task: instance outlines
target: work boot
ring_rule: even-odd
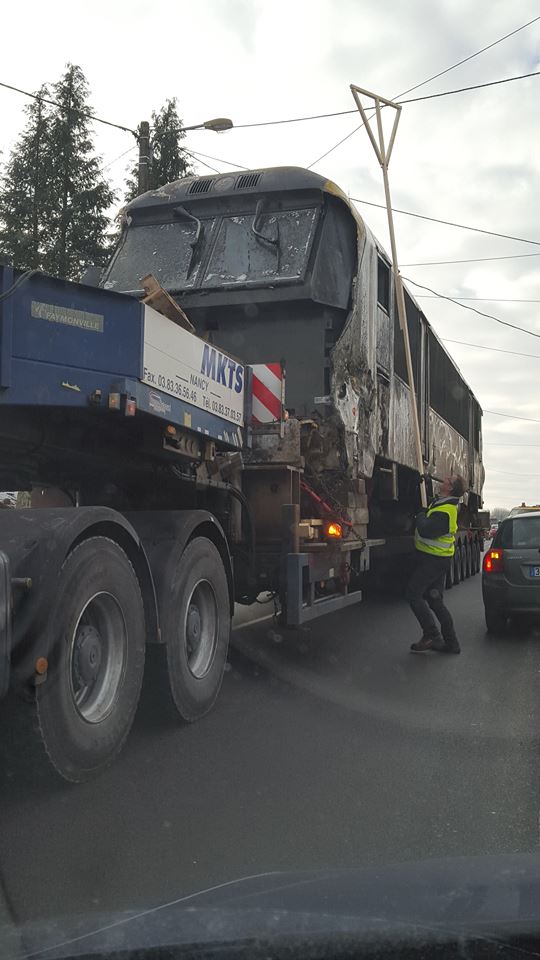
[[[457,639],[453,639],[451,640],[445,639],[443,644],[443,648],[441,652],[458,655],[461,652],[460,645]]]
[[[421,640],[412,644],[410,648],[412,653],[420,653],[432,651],[443,652],[445,647],[442,637],[433,638],[423,635]]]

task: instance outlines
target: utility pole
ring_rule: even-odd
[[[40,170],[40,143],[42,132],[42,100],[39,98],[35,141],[34,160],[33,195],[32,212],[32,259],[28,266],[34,269],[38,268],[39,264],[39,218],[38,201],[41,171]]]
[[[150,151],[150,126],[148,121],[142,121],[139,126],[139,151],[138,174],[138,196],[148,191],[149,187]]]
[[[71,133],[71,108],[73,96],[73,67],[71,67],[69,75],[68,86],[68,93],[66,113],[66,121],[64,145],[64,161],[62,199],[60,231],[60,251],[58,269],[59,276],[65,279],[68,271],[67,240],[68,218],[69,187],[70,183],[69,179],[72,144]]]
[[[409,339],[403,286],[398,261],[388,174],[388,168],[394,144],[401,112],[401,105],[377,95],[355,85],[351,84],[350,88],[366,129],[378,161],[382,169],[392,256],[392,260],[398,316],[403,338],[409,388],[417,469],[422,481],[425,473],[414,378]],[[388,146],[385,141],[381,115],[381,104],[395,111],[393,124]],[[362,96],[370,99],[375,109],[377,129],[377,138],[374,133],[361,98]],[[421,481],[420,490],[422,507],[427,507],[427,496],[425,483]]]

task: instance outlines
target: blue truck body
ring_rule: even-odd
[[[243,428],[211,412],[144,382],[144,364],[145,308],[143,304],[129,296],[36,274],[16,286],[23,275],[9,267],[0,267],[0,298],[16,285],[13,292],[0,301],[0,408],[25,406],[85,409],[92,405],[106,406],[109,394],[119,393],[122,397],[136,399],[137,409],[171,424],[186,427],[215,441],[225,449],[243,446]],[[95,399],[101,395],[100,405]]]

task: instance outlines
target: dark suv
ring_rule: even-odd
[[[494,634],[504,629],[508,616],[519,613],[532,613],[540,615],[540,512],[530,512],[508,518],[501,523],[489,549],[484,556],[482,578],[482,589],[487,629]]]

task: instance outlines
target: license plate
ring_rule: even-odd
[[[529,569],[530,577],[533,578],[539,578],[540,576],[540,569],[539,565],[534,567],[530,567]]]

